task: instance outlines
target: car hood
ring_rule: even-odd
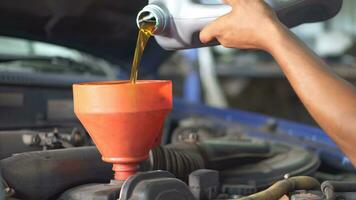
[[[140,9],[146,5],[148,1],[140,0],[49,0],[44,1],[32,0],[2,0],[0,3],[0,35],[22,38],[46,42],[68,47],[89,53],[103,58],[127,68],[131,62],[137,37],[137,29],[135,21],[136,15]],[[170,53],[165,51],[158,46],[154,40],[151,40],[143,59],[146,72],[158,66]]]

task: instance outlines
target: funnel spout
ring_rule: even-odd
[[[126,180],[131,176],[135,174],[138,170],[138,164],[113,164],[114,178],[116,180]]]

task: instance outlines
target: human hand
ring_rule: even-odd
[[[200,34],[200,39],[202,43],[207,43],[216,38],[223,46],[231,48],[250,49],[255,49],[268,50],[269,46],[273,44],[273,37],[275,37],[279,27],[282,27],[276,15],[269,5],[262,0],[225,0],[225,3],[232,6],[232,11],[226,15],[219,18],[204,28]]]

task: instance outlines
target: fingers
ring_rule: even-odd
[[[225,25],[224,20],[225,16],[223,16],[212,22],[203,29],[200,33],[200,39],[202,43],[207,43],[217,38],[221,33],[224,28]]]
[[[217,33],[216,23],[217,24],[216,22],[212,22],[212,23],[206,26],[200,33],[200,41],[203,43],[207,43],[215,39],[217,35],[218,31]]]

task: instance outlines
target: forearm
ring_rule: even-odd
[[[338,77],[329,69],[325,63],[293,35],[288,29],[281,25],[277,17],[270,7],[263,0],[225,0],[225,2],[232,6],[232,11],[226,15],[219,18],[203,29],[200,34],[200,39],[204,44],[216,38],[223,46],[232,48],[253,49],[260,49],[265,50],[271,53],[279,64],[302,101],[314,118],[327,133],[335,140],[356,166],[356,150],[353,149],[356,144],[356,93],[353,87]]]
[[[356,92],[354,87],[343,80],[333,73],[327,65],[307,47],[294,36],[295,35],[282,26],[278,25],[274,33],[273,39],[267,49],[272,55],[278,63],[296,92],[306,107],[314,118],[319,124],[341,148],[349,157],[356,166],[356,150],[354,149],[356,144]]]

